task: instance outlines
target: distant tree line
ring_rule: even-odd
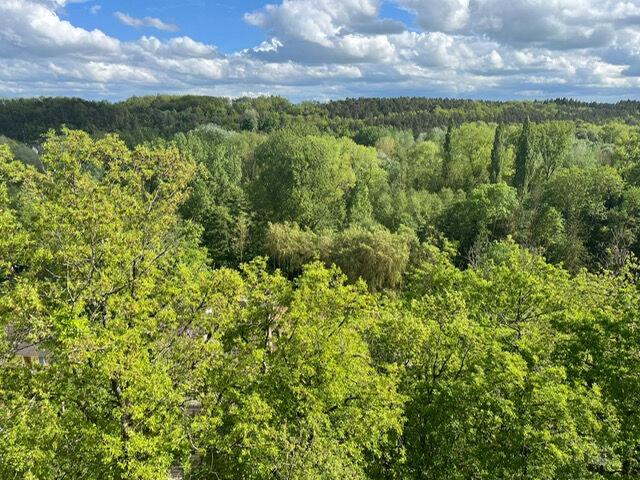
[[[0,100],[0,134],[31,145],[41,142],[42,136],[50,129],[58,129],[64,125],[70,128],[83,130],[93,135],[117,131],[130,147],[159,137],[168,138],[177,133],[189,131],[203,124],[211,123],[233,130],[246,130],[267,133],[283,127],[295,126],[311,132],[336,134],[364,140],[384,128],[410,130],[416,136],[433,128],[479,121],[510,124],[521,123],[527,118],[536,123],[552,120],[582,121],[599,124],[615,119],[637,125],[640,103],[635,101],[623,101],[613,104],[577,101],[568,99],[529,102],[517,101],[508,102],[400,97],[396,98],[361,98],[327,102],[305,102],[295,104],[281,97],[268,97],[231,99],[218,97],[157,95],[144,97],[133,97],[122,102],[90,101],[77,98],[56,98],[8,99]]]

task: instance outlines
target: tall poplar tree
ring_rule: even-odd
[[[500,183],[502,180],[502,174],[504,158],[504,151],[505,147],[504,145],[506,129],[504,123],[500,123],[496,128],[493,146],[491,154],[491,162],[489,170],[491,183]]]
[[[443,149],[442,176],[443,183],[446,184],[449,179],[451,175],[452,163],[452,140],[453,122],[451,121],[448,126],[445,138]]]
[[[514,185],[522,194],[528,191],[534,167],[534,144],[532,128],[530,120],[527,118],[524,122],[517,149],[515,161],[515,168]]]

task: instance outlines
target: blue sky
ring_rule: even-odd
[[[257,45],[265,39],[265,35],[260,29],[248,24],[242,19],[245,11],[254,11],[264,6],[267,2],[248,0],[235,1],[229,0],[210,1],[200,0],[184,0],[180,1],[160,0],[135,0],[131,1],[112,0],[101,2],[86,2],[68,5],[65,9],[66,15],[61,16],[71,21],[74,25],[89,29],[100,29],[107,34],[123,40],[135,41],[142,35],[153,35],[165,40],[177,35],[186,35],[204,43],[216,45],[222,53],[230,53]],[[155,17],[180,27],[179,32],[166,32],[149,27],[132,28],[119,21],[115,15],[118,12],[126,13],[136,18]],[[97,5],[101,7],[96,13],[92,13],[92,9]]]
[[[0,97],[51,95],[69,95],[100,99],[118,100],[129,96],[162,93],[189,93],[229,96],[276,94],[295,100],[374,96],[398,96],[411,95],[499,99],[539,99],[566,96],[580,99],[613,101],[640,96],[640,0],[273,0],[269,2],[250,0],[0,0]]]

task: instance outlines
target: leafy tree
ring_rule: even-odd
[[[204,252],[196,246],[199,232],[179,219],[177,214],[196,166],[173,147],[160,151],[142,147],[130,152],[115,136],[94,142],[84,133],[66,130],[61,137],[50,135],[44,147],[45,174],[29,168],[18,169],[4,158],[1,165],[3,185],[18,184],[17,205],[10,210],[29,241],[25,246],[24,264],[3,280],[3,295],[0,304],[3,338],[0,401],[0,431],[0,475],[27,478],[97,478],[156,479],[166,475],[171,464],[187,463],[189,456],[188,428],[182,407],[193,389],[192,364],[198,341],[186,335],[188,329],[201,328],[212,330],[212,318],[205,313],[211,285]],[[31,369],[12,360],[17,344],[36,343],[49,355],[50,366]],[[11,256],[2,258],[2,265],[16,262]]]
[[[85,125],[91,135],[73,130],[49,134],[37,150],[0,136],[0,478],[68,478],[127,480],[167,478],[171,467],[187,479],[445,478],[630,479],[640,476],[639,356],[640,188],[638,103],[586,104],[566,99],[541,102],[481,102],[447,99],[353,99],[295,104],[275,97],[228,99],[158,96],[112,104],[70,99],[0,100],[0,132],[34,143],[48,126]],[[45,353],[46,365],[15,357],[27,345]],[[104,132],[122,131],[122,139]]]
[[[405,234],[394,234],[383,228],[379,227],[368,230],[355,226],[347,229],[334,237],[328,255],[327,260],[338,265],[352,281],[362,278],[372,290],[377,291],[397,287],[408,265],[410,254],[410,247],[414,239],[410,231]]]
[[[360,145],[367,146],[371,147],[376,146],[379,140],[388,135],[388,130],[380,127],[374,126],[366,126],[357,131],[353,138],[354,142]]]
[[[438,144],[432,141],[425,141],[412,146],[407,152],[406,157],[408,162],[410,162],[410,168],[407,180],[409,188],[417,190],[427,190],[431,192],[436,192],[441,188],[438,166],[442,158],[442,154],[441,149]]]
[[[380,317],[380,327],[370,340],[376,361],[400,367],[400,391],[409,398],[405,408],[406,422],[392,469],[400,478],[472,478],[476,475],[499,478],[593,478],[592,468],[600,464],[607,449],[606,422],[611,420],[599,389],[581,380],[571,379],[567,371],[556,363],[557,352],[564,348],[556,327],[559,322],[572,323],[572,315],[580,300],[568,294],[571,283],[567,274],[511,244],[502,244],[497,260],[489,260],[477,270],[460,271],[453,266],[447,255],[432,248],[427,261],[419,265],[408,281],[408,299]]]
[[[452,203],[441,212],[440,224],[443,231],[449,238],[460,242],[460,254],[467,256],[476,242],[482,244],[497,239],[504,239],[509,232],[511,217],[517,205],[517,195],[515,190],[504,183],[482,185],[471,192],[468,197],[462,198]]]
[[[253,197],[255,206],[263,215],[265,219],[276,222],[287,221],[297,221],[302,227],[318,228],[335,226],[343,223],[346,215],[345,193],[355,185],[355,174],[347,159],[340,154],[340,144],[338,140],[328,137],[299,136],[291,132],[283,131],[274,134],[257,149],[256,160],[259,173],[254,185]]]
[[[259,126],[259,115],[257,111],[253,109],[248,109],[244,111],[244,112],[241,118],[240,125],[241,129],[251,131],[253,132],[257,130]]]
[[[640,417],[635,405],[640,397],[639,383],[640,369],[636,358],[640,347],[638,309],[637,266],[629,266],[617,275],[608,274],[602,276],[582,275],[574,293],[581,296],[586,307],[583,314],[572,322],[562,322],[564,360],[570,376],[589,385],[597,386],[614,414],[604,424],[610,438],[598,461],[589,469],[601,478],[636,478],[640,472]]]
[[[543,200],[547,206],[551,206],[561,213],[564,220],[565,244],[562,248],[564,251],[561,256],[569,270],[576,271],[585,266],[599,264],[604,258],[604,252],[611,243],[613,232],[609,224],[616,216],[616,223],[621,221],[619,206],[623,203],[624,181],[612,167],[599,167],[601,168],[582,170],[576,168],[558,171],[546,185]]]
[[[373,209],[369,197],[369,190],[366,184],[360,181],[358,181],[348,197],[347,208],[348,222],[351,224],[357,224],[365,226],[371,225],[373,221]]]
[[[353,284],[362,278],[372,291],[379,291],[397,287],[409,264],[411,249],[417,242],[414,232],[406,229],[395,234],[380,226],[365,227],[356,224],[341,232],[327,231],[317,234],[309,230],[303,230],[297,224],[285,222],[284,224],[269,224],[265,241],[267,250],[277,265],[289,274],[299,273],[304,265],[316,259],[322,260],[328,265],[334,264],[340,267]]]
[[[28,144],[38,143],[49,129],[60,129],[63,125],[84,130],[93,135],[101,135],[107,132],[119,133],[130,147],[159,137],[170,139],[177,133],[189,131],[203,124],[214,123],[235,130],[255,127],[253,111],[257,113],[257,127],[269,133],[272,129],[306,124],[307,133],[331,132],[343,136],[350,136],[361,145],[374,146],[379,138],[387,136],[392,129],[411,132],[411,136],[445,127],[452,120],[459,124],[481,121],[493,123],[504,122],[512,124],[522,123],[527,117],[539,123],[552,120],[579,121],[600,125],[608,123],[616,125],[603,131],[602,138],[604,142],[637,124],[638,101],[625,101],[612,104],[590,102],[586,103],[565,99],[548,100],[543,102],[501,102],[452,99],[412,98],[362,98],[325,102],[303,102],[296,105],[281,97],[238,98],[232,101],[224,97],[155,95],[142,97],[133,97],[121,102],[91,101],[75,98],[53,98],[5,99],[0,104],[0,134]],[[587,132],[597,130],[590,127]]]
[[[249,241],[249,231],[251,227],[249,200],[242,187],[243,179],[243,163],[238,149],[227,140],[230,133],[218,130],[198,130],[185,135],[180,134],[175,138],[180,150],[191,155],[200,167],[191,182],[191,193],[189,198],[181,208],[182,215],[186,218],[195,221],[203,226],[203,243],[207,248],[211,256],[216,262],[227,265],[239,263],[239,253],[247,248]]]
[[[565,233],[565,220],[560,212],[554,206],[547,206],[540,211],[534,216],[531,231],[533,245],[544,249],[545,255],[549,260],[559,264],[566,260],[563,256],[566,252],[564,250],[568,244],[568,240]]]
[[[378,151],[382,155],[389,157],[393,156],[397,151],[397,146],[396,142],[392,136],[386,136],[381,138],[376,142],[375,146]]]
[[[355,183],[351,183],[351,177],[343,176],[343,188],[345,188],[345,196],[347,213],[346,222],[359,222],[368,226],[373,222],[374,212],[380,211],[380,205],[383,200],[382,197],[388,192],[387,173],[381,166],[381,162],[374,148],[360,146],[345,138],[337,140],[338,154],[342,161],[349,164],[355,176]]]
[[[286,222],[282,224],[275,224],[269,223],[266,234],[265,243],[266,251],[271,258],[276,262],[277,267],[290,274],[300,273],[303,266],[312,261],[319,255],[318,240],[316,234],[309,230],[303,230],[295,223]]]
[[[574,126],[567,122],[555,122],[546,122],[536,126],[536,145],[542,161],[541,167],[543,171],[544,179],[548,180],[558,167],[562,165],[564,157],[571,146],[573,138]]]
[[[345,277],[335,269],[328,270],[317,263],[307,266],[302,275],[293,285],[277,274],[271,275],[266,272],[263,263],[258,261],[245,266],[241,279],[236,272],[221,271],[216,274],[220,283],[230,283],[224,277],[233,277],[236,286],[220,299],[220,306],[236,304],[224,341],[223,362],[231,367],[219,372],[214,368],[208,368],[205,383],[200,387],[203,413],[194,427],[196,439],[203,439],[202,461],[195,467],[192,478],[302,479],[323,478],[366,478],[369,462],[378,458],[401,429],[402,398],[397,392],[394,374],[376,370],[361,332],[369,330],[375,306],[363,283],[345,286]],[[211,422],[219,413],[223,413],[220,422]],[[229,304],[228,296],[243,301]]]
[[[19,220],[19,212],[14,211],[9,191],[15,189],[16,185],[14,182],[22,182],[24,169],[22,165],[14,161],[12,153],[7,145],[0,145],[0,164],[2,168],[0,174],[0,298],[4,298],[11,291],[13,282],[23,273],[23,268],[33,247],[28,231],[23,228]],[[0,354],[12,353],[0,349]],[[4,313],[0,302],[0,316]],[[5,332],[0,329],[0,339]],[[0,346],[8,346],[0,344]]]
[[[494,129],[490,126],[483,122],[475,122],[461,125],[454,131],[452,145],[453,162],[450,180],[450,187],[455,188],[461,188],[468,192],[481,184],[489,182],[488,171],[490,166],[492,143],[494,136]]]

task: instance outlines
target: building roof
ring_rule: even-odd
[[[28,344],[24,343],[19,345],[16,351],[16,356],[27,357],[43,357],[47,356],[47,352],[41,349],[39,343],[33,344]]]

